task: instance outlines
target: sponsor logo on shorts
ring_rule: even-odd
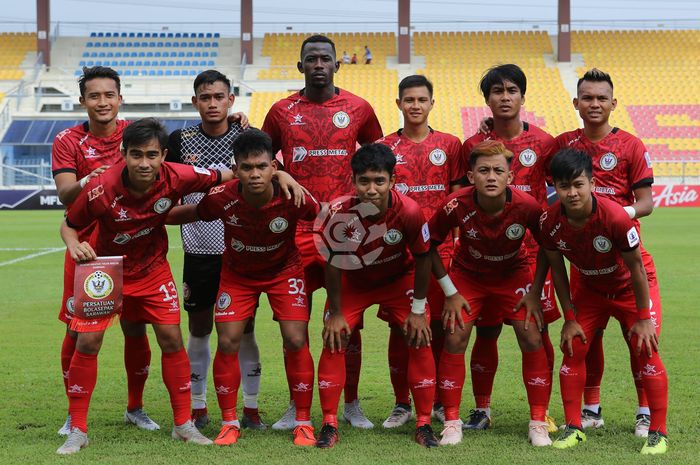
[[[385,242],[386,243],[390,245],[394,245],[398,243],[402,240],[403,236],[401,232],[399,230],[395,229],[391,229],[385,233],[383,237],[383,238]]]
[[[346,128],[350,123],[350,117],[346,112],[342,111],[338,111],[333,115],[332,119],[333,123],[337,128],[342,129]]]
[[[443,150],[438,148],[431,151],[429,155],[429,159],[432,164],[436,166],[440,166],[444,165],[447,159],[447,155]]]
[[[615,168],[618,162],[618,160],[615,154],[611,152],[608,152],[601,157],[599,163],[600,167],[605,171],[609,171]]]
[[[166,197],[163,197],[156,201],[154,205],[154,210],[155,212],[160,214],[165,212],[166,211],[170,208],[172,204],[172,200]]]
[[[593,238],[593,245],[596,250],[601,253],[605,253],[609,252],[612,248],[612,244],[610,240],[604,236],[600,235]]]
[[[98,270],[92,273],[85,279],[83,287],[86,294],[93,299],[102,299],[108,296],[112,291],[114,287],[113,279],[107,273]]]
[[[285,218],[281,217],[275,217],[269,224],[269,228],[272,232],[277,233],[281,233],[285,231],[288,227],[288,222]]]
[[[506,231],[506,237],[511,240],[517,240],[523,237],[525,232],[525,228],[521,225],[516,223],[508,227]]]
[[[519,155],[519,161],[522,166],[527,167],[531,167],[536,163],[537,157],[536,153],[531,149],[529,148],[522,151]]]
[[[222,292],[219,296],[217,300],[217,306],[219,309],[224,310],[230,306],[231,302],[231,297],[228,293],[224,292]]]

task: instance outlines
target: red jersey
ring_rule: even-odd
[[[595,193],[602,197],[610,198],[622,206],[627,206],[635,203],[634,189],[651,186],[654,180],[651,159],[643,143],[640,139],[625,131],[614,127],[611,132],[601,140],[595,143],[589,140],[580,129],[564,133],[556,137],[555,142],[556,150],[569,147],[588,153],[591,157],[593,162],[593,176],[596,180]]]
[[[212,188],[197,206],[198,217],[204,221],[223,220],[225,249],[223,256],[224,270],[252,278],[268,279],[286,272],[303,271],[301,257],[295,242],[296,223],[300,220],[313,221],[319,211],[319,205],[314,199],[307,196],[305,205],[296,208],[293,199],[287,200],[277,183],[273,183],[274,195],[270,202],[260,208],[251,207],[243,197],[241,184],[238,179]]]
[[[325,243],[330,245],[333,253],[329,259],[330,263],[342,269],[345,277],[358,287],[376,287],[392,283],[399,277],[412,270],[414,266],[413,256],[428,253],[430,248],[428,227],[420,207],[415,201],[392,190],[389,199],[389,206],[384,216],[380,218],[372,217],[377,211],[373,204],[361,203],[357,197],[347,197],[331,202],[329,216],[325,221],[322,233]],[[322,254],[328,256],[327,248]]]
[[[373,109],[367,101],[344,90],[336,88],[336,94],[330,99],[320,104],[307,100],[302,90],[274,104],[269,111],[265,119],[262,130],[269,134],[273,142],[273,151],[281,150],[284,169],[309,190],[314,197],[320,201],[330,201],[338,196],[352,191],[350,158],[356,150],[357,144],[371,143],[382,137],[381,127]]]
[[[510,274],[517,270],[528,269],[527,249],[523,244],[527,229],[535,238],[539,237],[538,223],[542,210],[539,204],[532,196],[516,189],[506,188],[506,203],[503,212],[496,216],[487,215],[478,204],[476,188],[469,186],[450,195],[432,217],[430,221],[431,240],[436,243],[441,243],[452,228],[458,227],[460,232],[459,243],[454,254],[452,266],[471,273],[484,274]]]
[[[581,280],[586,286],[602,294],[613,294],[631,289],[631,275],[622,258],[621,252],[634,250],[640,243],[638,232],[634,224],[622,207],[612,200],[593,194],[593,208],[591,216],[583,227],[577,228],[572,227],[566,218],[566,213],[561,203],[557,202],[547,209],[540,219],[542,246],[550,250],[557,250],[566,257],[577,270]]]
[[[93,233],[91,240],[98,256],[125,255],[124,266],[124,276],[131,279],[143,277],[152,269],[165,262],[168,248],[168,241],[165,222],[169,209],[180,200],[183,195],[193,192],[201,192],[220,182],[220,171],[165,162],[161,166],[160,172],[153,186],[145,195],[137,197],[128,190],[128,175],[126,167],[122,165],[116,165],[89,181],[67,213],[66,221],[70,227],[78,229],[96,221],[98,226]]]
[[[477,133],[465,141],[461,149],[462,162],[465,167],[469,167],[469,158],[472,150],[477,144],[486,140],[495,140],[503,143],[514,155],[510,168],[514,176],[512,184],[516,189],[529,193],[538,201],[543,208],[547,208],[547,197],[546,182],[549,172],[549,165],[552,154],[553,137],[536,126],[523,121],[523,132],[517,137],[510,140],[500,139],[493,131],[487,134]]]

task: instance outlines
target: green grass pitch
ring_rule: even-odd
[[[294,448],[288,432],[245,432],[237,445],[229,448],[203,448],[170,440],[172,422],[167,393],[161,379],[158,347],[150,330],[153,361],[145,395],[145,408],[164,429],[146,433],[123,424],[122,417],[127,400],[122,358],[122,336],[117,326],[109,329],[99,360],[99,376],[89,415],[91,445],[71,458],[59,458],[54,451],[64,440],[55,434],[65,419],[67,405],[60,372],[59,353],[64,327],[56,318],[62,286],[62,251],[49,249],[63,247],[57,230],[63,212],[0,212],[0,328],[0,386],[3,400],[0,415],[0,463],[96,463],[105,464],[244,463],[286,464],[369,463],[504,463],[579,464],[700,463],[700,379],[698,367],[700,344],[697,312],[700,248],[700,209],[660,209],[643,221],[643,239],[656,261],[663,301],[662,355],[670,377],[669,433],[671,451],[664,457],[641,457],[638,452],[644,442],[632,435],[636,398],[629,367],[628,355],[616,323],[611,323],[605,337],[606,367],[602,390],[606,428],[588,434],[588,442],[573,450],[536,449],[527,444],[528,411],[520,371],[520,359],[512,332],[504,329],[500,346],[500,364],[493,395],[494,429],[476,434],[466,434],[461,445],[426,451],[412,442],[412,426],[386,431],[380,427],[393,402],[386,358],[387,329],[370,308],[365,317],[363,368],[359,391],[363,408],[377,427],[370,431],[357,431],[341,425],[341,441],[332,451]],[[258,315],[257,336],[262,353],[263,371],[260,404],[264,421],[275,422],[286,408],[288,396],[282,361],[279,331],[264,300]],[[316,293],[310,333],[314,360],[319,361],[322,293]],[[170,262],[178,284],[181,276],[182,252],[177,229],[171,229]],[[211,383],[208,398],[213,423],[204,433],[211,438],[217,433],[218,411]],[[564,417],[556,378],[550,411],[559,422]],[[472,406],[471,387],[467,380],[462,408],[463,418]],[[319,426],[320,408],[315,394],[312,420]],[[556,342],[561,322],[550,328]],[[28,259],[23,257],[47,252]]]

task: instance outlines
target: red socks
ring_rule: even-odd
[[[542,346],[539,350],[532,352],[522,352],[522,373],[530,408],[531,420],[536,421],[545,421],[551,387],[551,379],[546,352]]]
[[[408,349],[406,343],[402,334],[392,330],[390,334],[388,348],[388,358],[391,382],[394,390],[396,404],[410,404],[409,392],[409,388],[407,380],[408,360]]]
[[[170,400],[174,418],[174,425],[179,426],[190,420],[190,393],[191,389],[190,378],[190,366],[186,351],[183,347],[182,349],[176,352],[162,354],[161,362],[162,370],[162,377],[170,396]]]
[[[472,387],[476,405],[476,408],[486,409],[490,406],[491,395],[496,371],[498,366],[498,353],[497,338],[491,338],[479,337],[477,332],[476,339],[471,354],[470,368],[471,368]]]
[[[68,379],[69,414],[71,415],[71,427],[79,428],[82,432],[87,432],[87,415],[91,398],[97,379],[97,354],[85,354],[76,350],[71,361]]]
[[[452,354],[443,350],[440,359],[438,371],[438,383],[439,397],[444,409],[446,421],[458,420],[462,393],[466,372],[464,353]]]
[[[346,369],[344,358],[345,354],[342,352],[331,353],[328,348],[324,348],[319,361],[318,372],[318,385],[320,401],[323,414],[323,424],[329,424],[337,428],[338,424],[337,419],[337,410],[341,392],[345,383]]]
[[[138,408],[142,408],[143,404],[143,394],[146,381],[148,377],[151,358],[151,352],[147,335],[137,337],[131,337],[125,336],[124,345],[124,362],[127,376],[128,394],[128,400],[127,409],[131,411]]]
[[[228,354],[217,350],[214,358],[213,367],[213,374],[214,384],[223,421],[233,421],[237,419],[236,404],[237,406],[237,396],[241,380],[240,366],[237,352]]]
[[[351,334],[350,338],[347,345],[345,359],[346,377],[344,389],[344,393],[345,403],[350,403],[358,399],[358,389],[362,359],[362,342],[360,330],[356,328]]]
[[[69,370],[71,363],[72,358],[74,353],[77,341],[77,337],[71,337],[66,330],[62,344],[61,349],[61,364],[63,380],[65,389],[67,394],[69,384],[68,381],[69,374]]]
[[[309,349],[309,345],[305,345],[297,351],[288,350],[286,351],[289,362],[286,367],[288,382],[292,389],[292,394],[296,409],[296,421],[310,421],[310,411],[313,395],[314,369],[313,361]]]
[[[436,370],[431,348],[426,346],[418,349],[412,347],[408,347],[409,359],[407,377],[411,392],[414,402],[416,414],[416,428],[430,423],[433,401],[435,397]]]

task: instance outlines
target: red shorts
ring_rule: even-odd
[[[177,289],[167,260],[161,265],[150,271],[147,276],[134,279],[125,278],[123,285],[123,305],[121,318],[134,323],[169,324],[180,325],[180,304]],[[96,319],[82,319],[74,316],[70,323],[70,329],[79,332],[87,332],[104,331],[113,321],[113,317]]]
[[[450,275],[460,294],[467,299],[471,309],[471,316],[462,309],[462,316],[465,322],[476,321],[478,326],[496,326],[510,320],[524,321],[526,313],[525,307],[521,307],[517,312],[513,312],[513,308],[529,289],[532,282],[532,276],[530,270],[526,268],[507,276],[490,277],[486,278],[456,269],[451,270]]]
[[[630,328],[638,319],[638,315],[635,297],[631,289],[616,295],[604,295],[577,285],[576,291],[572,291],[572,302],[577,309],[576,320],[582,327],[588,338],[592,338],[597,330],[606,328],[609,318],[614,317],[621,323],[624,328]],[[658,285],[652,285],[649,289],[651,318],[656,330],[656,335],[660,335],[662,321],[661,316],[661,303]]]
[[[300,269],[298,272],[288,273],[267,281],[249,278],[226,271],[222,271],[220,284],[215,307],[215,323],[226,322],[243,321],[254,317],[261,293],[266,293],[276,321],[309,321],[308,303],[303,273]]]
[[[70,256],[68,250],[66,250],[64,260],[64,269],[63,292],[58,318],[62,322],[69,324],[73,317],[74,307],[74,287],[75,263]]]
[[[414,287],[414,273],[410,272],[397,279],[389,285],[371,288],[361,288],[343,278],[341,285],[341,311],[350,328],[354,330],[361,322],[365,310],[372,305],[376,304],[380,305],[380,312],[379,317],[383,320],[388,322],[390,326],[402,326],[409,314],[411,309]],[[429,318],[430,312],[428,308],[427,313]],[[328,307],[328,302],[326,302],[326,310]]]
[[[296,245],[300,252],[304,268],[304,276],[307,293],[310,294],[319,289],[325,287],[325,282],[324,271],[326,262],[322,255],[320,254],[315,242],[316,235],[311,231],[307,231],[297,228],[295,239]]]

